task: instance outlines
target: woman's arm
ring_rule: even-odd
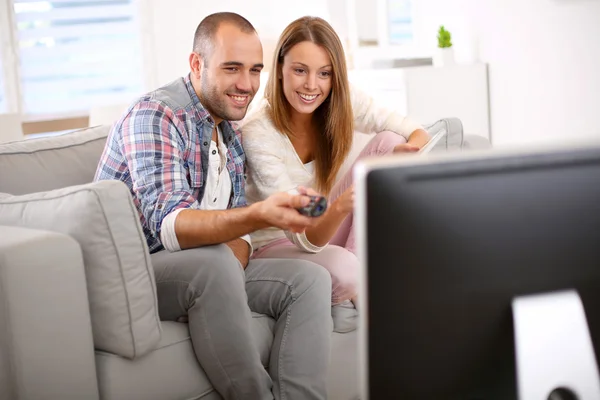
[[[411,133],[408,139],[407,144],[415,146],[419,148],[419,149],[423,147],[430,139],[430,135],[422,128],[418,128],[420,129],[417,129]]]
[[[315,225],[306,229],[305,234],[307,239],[313,246],[322,247],[328,244],[338,230],[342,223],[353,210],[354,206],[354,187],[352,186],[347,189],[334,201],[330,203],[326,212]]]
[[[268,121],[268,117],[265,112],[261,112],[241,126],[243,143],[248,169],[248,175],[246,193],[251,193],[261,201],[274,193],[285,191],[290,192],[294,191],[305,182],[295,182],[292,178],[284,159],[290,159],[294,160],[298,158],[282,139],[281,134]],[[300,249],[307,252],[315,253],[320,251],[323,247],[313,245],[307,238],[305,233],[297,233],[285,231],[286,237]],[[294,166],[301,170],[305,169],[298,159]]]
[[[405,137],[408,143],[419,148],[426,144],[430,137],[428,133],[424,130],[422,126],[409,118],[403,116],[394,110],[379,106],[370,95],[355,86],[351,86],[351,98],[354,116],[355,126],[358,131],[366,133],[389,131],[394,132]]]

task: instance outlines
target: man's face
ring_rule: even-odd
[[[195,88],[202,104],[210,113],[217,123],[221,120],[237,121],[243,119],[252,100],[260,85],[260,73],[263,67],[262,60],[263,55],[261,42],[255,33],[244,33],[233,25],[224,22],[218,29],[213,41],[213,50],[206,63],[200,60],[200,87]]]

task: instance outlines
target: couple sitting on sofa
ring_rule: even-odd
[[[233,13],[216,13],[205,18],[196,30],[188,75],[140,98],[111,129],[96,175],[96,180],[117,179],[129,185],[152,256],[158,290],[159,310],[162,320],[187,319],[196,356],[217,391],[226,399],[325,399],[333,313],[356,319],[357,270],[352,219],[354,197],[351,172],[336,183],[336,175],[350,150],[355,129],[365,132],[380,132],[363,150],[361,156],[397,152],[415,152],[428,141],[428,134],[419,126],[397,114],[376,107],[367,96],[349,87],[343,45],[329,24],[320,18],[304,17],[291,23],[280,37],[265,94],[266,100],[242,124],[241,133],[229,122],[243,120],[260,83],[263,50],[255,29],[245,18]],[[251,338],[251,311],[267,314],[277,321],[267,374]],[[328,211],[320,218],[305,217],[296,211],[317,191],[329,197]]]

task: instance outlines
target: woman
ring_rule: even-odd
[[[298,234],[270,228],[255,232],[252,237],[255,258],[300,258],[309,260],[321,265],[330,271],[332,278],[332,305],[352,300],[356,306],[358,267],[355,249],[353,222],[354,195],[351,170],[336,184],[336,176],[351,148],[355,128],[361,132],[380,132],[365,147],[359,157],[396,152],[415,152],[428,141],[429,136],[419,125],[393,112],[377,107],[368,96],[349,85],[345,56],[339,37],[325,20],[314,17],[303,17],[291,23],[283,32],[276,47],[273,65],[265,90],[265,101],[242,124],[243,143],[248,164],[247,196],[249,202],[259,201],[278,191],[289,191],[301,187],[314,187],[329,198],[328,209],[315,227]]]

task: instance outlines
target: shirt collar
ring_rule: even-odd
[[[192,84],[190,74],[189,74],[184,77],[184,81],[189,94],[195,108],[198,114],[199,119],[204,122],[214,125],[214,121],[210,114],[202,105],[196,93]],[[228,146],[234,135],[233,130],[229,121],[223,120],[219,125],[221,128],[224,143]]]
[[[197,112],[199,117],[203,122],[207,122],[213,124],[214,124],[214,121],[210,114],[203,106],[200,101],[192,84],[190,74],[185,76],[184,80],[186,87],[191,99],[192,99],[193,105]]]

